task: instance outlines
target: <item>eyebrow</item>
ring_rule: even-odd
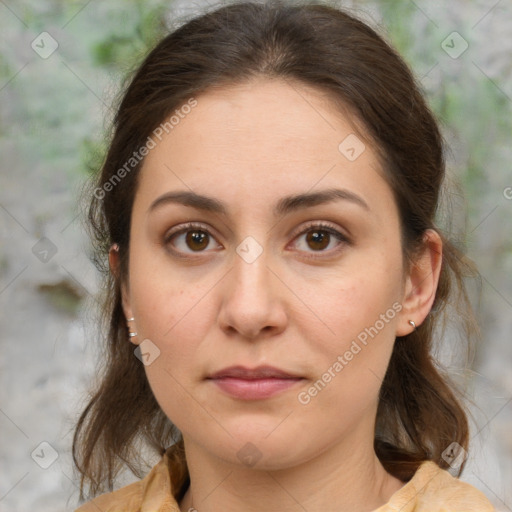
[[[274,217],[279,217],[298,210],[336,201],[344,200],[357,205],[370,212],[368,204],[358,195],[346,189],[328,189],[321,191],[288,196],[281,198],[275,206],[273,211]],[[158,208],[167,204],[180,204],[208,212],[224,215],[228,215],[228,210],[224,203],[214,198],[202,195],[189,191],[176,191],[174,192],[169,192],[157,198],[150,206],[147,212],[148,214]]]

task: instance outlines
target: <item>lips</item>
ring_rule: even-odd
[[[286,371],[270,366],[262,366],[252,369],[241,366],[233,366],[221,370],[209,376],[208,379],[231,378],[249,380],[268,379],[272,378],[279,379],[297,379],[302,377],[299,375],[290,373]]]
[[[304,378],[284,370],[269,366],[262,366],[252,369],[241,366],[233,366],[214,373],[206,379],[210,381],[220,390],[224,393],[234,398],[242,400],[262,400],[292,389],[298,385]]]

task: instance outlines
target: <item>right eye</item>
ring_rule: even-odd
[[[172,251],[178,253],[187,254],[200,253],[205,252],[214,240],[215,240],[206,227],[201,224],[193,223],[188,223],[165,235],[165,244],[172,246]],[[185,258],[189,256],[181,256]]]

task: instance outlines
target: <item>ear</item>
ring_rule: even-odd
[[[129,319],[134,317],[129,298],[129,290],[127,284],[122,281],[121,286],[122,305],[125,317],[127,321],[127,327],[132,331],[136,331],[135,323],[134,321],[128,322]],[[115,243],[109,248],[109,264],[110,270],[117,280],[120,279],[120,275],[119,262],[120,260],[119,245]],[[138,344],[136,340],[136,336],[130,339],[131,343]]]
[[[410,319],[415,323],[417,327],[422,323],[430,311],[434,301],[439,280],[442,262],[442,240],[438,232],[432,229],[425,230],[423,247],[412,263],[409,274],[406,278],[404,289],[404,295],[402,301],[402,307],[397,328],[396,336],[405,336],[415,329],[409,322]]]

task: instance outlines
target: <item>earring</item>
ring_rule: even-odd
[[[413,320],[409,320],[408,323],[412,326],[414,330],[416,329],[416,325],[414,321]]]
[[[128,326],[129,334],[128,334],[130,338],[136,337],[138,333],[136,332],[131,332],[130,329],[129,324]],[[135,320],[132,316],[132,318],[127,319],[128,322],[134,321]]]

